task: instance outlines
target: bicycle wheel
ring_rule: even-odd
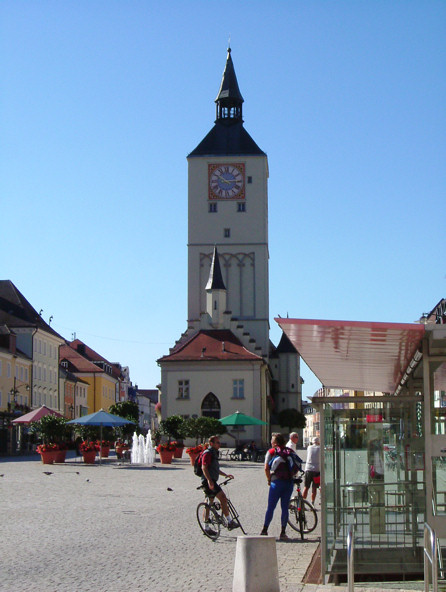
[[[306,500],[302,500],[303,504],[301,511],[304,526],[303,531],[305,534],[312,532],[316,528],[318,521],[318,517],[316,512],[313,506]]]
[[[219,537],[220,533],[220,523],[218,515],[214,508],[207,503],[203,502],[198,504],[196,514],[198,523],[203,533],[210,539],[215,540]],[[210,512],[207,522],[205,519],[206,511]]]
[[[235,509],[235,508],[230,500],[228,498],[228,504],[229,510],[231,517],[235,523],[236,523],[238,528],[240,528],[244,535],[246,535],[246,533],[240,521],[239,516]]]
[[[302,536],[313,531],[317,527],[318,518],[314,509],[308,501],[301,499],[302,506],[299,502],[299,498],[297,496],[290,499],[288,524],[295,530],[301,533]]]
[[[298,502],[298,497],[294,497],[290,500],[289,509],[289,514],[288,523],[290,527],[299,532],[300,532],[299,519],[299,512],[300,506]]]

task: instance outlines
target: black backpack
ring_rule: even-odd
[[[194,474],[199,477],[201,477],[205,474],[203,474],[202,465],[203,456],[207,451],[208,453],[209,449],[204,449],[206,450],[201,451],[194,461]]]

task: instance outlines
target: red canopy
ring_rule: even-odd
[[[394,393],[400,381],[419,346],[425,333],[425,326],[421,324],[409,324],[347,321],[277,318],[275,319],[303,359],[325,387],[332,388],[346,388]]]
[[[18,418],[13,420],[12,423],[17,424],[28,424],[39,420],[43,417],[47,415],[53,415],[61,417],[63,415],[47,407],[44,405],[39,408],[32,411]]]

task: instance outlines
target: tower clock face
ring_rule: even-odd
[[[244,199],[245,195],[245,175],[244,164],[210,164],[208,169],[209,179],[209,199]]]

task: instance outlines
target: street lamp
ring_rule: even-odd
[[[23,387],[23,385],[28,392],[30,390],[30,386],[26,383],[21,381],[18,381],[14,375],[14,377],[13,388],[11,389],[9,394],[12,398],[12,401],[10,403],[11,410],[14,411],[16,404],[17,401],[16,397],[18,393],[19,395],[19,389]]]

